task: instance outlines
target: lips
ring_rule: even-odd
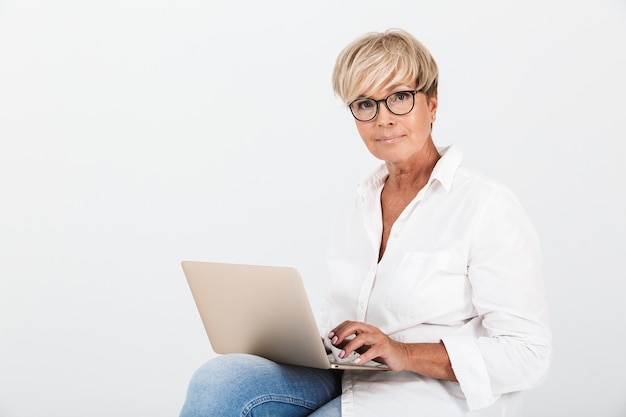
[[[386,144],[390,143],[394,143],[400,140],[401,138],[401,136],[384,136],[386,137],[382,137],[375,139],[377,142]]]

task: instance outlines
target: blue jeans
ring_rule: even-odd
[[[256,356],[240,354],[218,356],[209,361],[195,372],[189,384],[187,395],[180,417],[273,417],[277,416],[292,417],[308,416],[321,417],[341,417],[341,371],[325,370],[281,364]]]

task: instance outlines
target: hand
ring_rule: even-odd
[[[408,369],[409,363],[409,352],[406,345],[392,339],[376,327],[364,323],[353,321],[345,321],[330,331],[328,336],[332,344],[342,350],[339,354],[339,358],[344,358],[355,352],[361,355],[353,362],[356,364],[361,364],[371,360],[384,364],[391,370],[398,371]]]

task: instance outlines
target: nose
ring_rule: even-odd
[[[378,113],[376,117],[376,121],[378,125],[383,126],[387,126],[391,125],[395,122],[394,115],[389,109],[384,101],[379,103],[378,104]]]

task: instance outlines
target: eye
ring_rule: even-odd
[[[363,99],[365,100],[360,100],[355,103],[357,108],[360,110],[369,110],[375,106],[375,104],[373,101],[368,99]]]
[[[409,97],[409,93],[405,92],[397,92],[392,95],[391,100],[394,101],[398,102],[407,100]]]

